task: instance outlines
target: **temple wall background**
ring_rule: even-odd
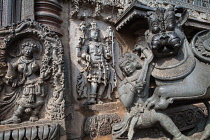
[[[44,81],[48,94],[44,100],[44,105],[42,106],[38,115],[41,119],[36,122],[30,122],[27,118],[21,118],[21,122],[22,126],[17,124],[10,124],[0,125],[0,139],[10,138],[17,139],[16,133],[20,133],[22,129],[26,130],[24,135],[34,132],[34,135],[28,136],[30,139],[44,137],[44,128],[51,130],[48,136],[55,140],[92,140],[112,140],[112,125],[120,122],[127,113],[126,109],[120,101],[117,89],[119,84],[125,77],[122,73],[119,66],[119,60],[122,55],[127,52],[132,52],[138,42],[145,46],[145,32],[148,28],[147,20],[143,17],[147,10],[157,7],[166,7],[175,6],[183,4],[188,10],[190,14],[189,20],[185,24],[183,28],[188,40],[191,41],[193,36],[203,29],[210,29],[210,16],[209,3],[206,1],[189,1],[157,0],[138,0],[144,5],[148,5],[148,9],[141,8],[136,14],[143,15],[136,18],[129,13],[129,9],[132,11],[133,1],[129,0],[103,0],[99,1],[95,0],[22,0],[18,1],[10,0],[1,0],[0,3],[0,45],[6,48],[5,58],[9,57],[7,48],[17,49],[18,45],[14,43],[29,37],[35,38],[41,42],[43,51],[47,53],[47,45],[43,45],[48,41],[51,45],[47,56],[52,62],[48,65],[52,70],[51,77]],[[197,129],[197,123],[207,118],[207,110],[202,103],[191,104],[178,102],[169,109],[165,111],[181,131],[186,134],[193,129]],[[96,55],[100,56],[102,66],[98,66],[102,72],[103,79],[97,78],[106,83],[105,91],[102,96],[101,100],[90,104],[89,100],[92,98],[96,100],[99,93],[98,88],[94,96],[92,92],[89,79],[94,80],[94,72],[98,72],[98,69],[94,69],[93,60],[95,56],[91,56],[90,63],[81,61],[83,48],[88,46],[89,51],[84,52],[90,55],[91,45],[99,48]],[[134,139],[162,139],[173,138],[158,125],[153,126],[155,127],[136,131],[140,133],[134,134]],[[100,37],[97,41],[90,40],[90,36],[91,32],[97,30]],[[0,83],[1,88],[0,99],[3,100],[5,93],[2,89],[6,87],[6,83]],[[101,53],[106,53],[106,49],[111,52],[111,59],[102,57]],[[4,114],[5,121],[11,117],[13,113]],[[5,70],[0,78],[4,81],[7,71]],[[200,137],[202,129],[193,136]],[[39,62],[42,67],[41,58],[44,58],[44,53],[40,56]],[[3,61],[6,65],[12,57]],[[104,99],[105,96],[109,97],[109,93],[112,100]],[[19,31],[19,27],[24,24],[25,27]],[[17,90],[25,86],[16,86]],[[9,44],[6,39],[13,40]],[[102,83],[98,82],[98,87],[101,87]],[[80,50],[80,56],[78,56],[78,47]],[[14,60],[20,58],[17,54]],[[3,68],[8,69],[8,65]],[[24,34],[20,37],[19,38],[19,34]],[[18,104],[15,103],[17,109]],[[124,139],[128,138],[125,135]],[[111,73],[111,76],[107,73]]]

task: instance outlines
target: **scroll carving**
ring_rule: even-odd
[[[47,111],[49,115],[49,118],[53,120],[59,120],[64,119],[64,103],[65,105],[64,96],[64,69],[63,52],[63,48],[61,42],[57,36],[56,40],[57,44],[52,46],[53,50],[52,51],[52,66],[53,64],[52,71],[52,75],[54,75],[53,82],[53,86],[54,88],[52,97],[49,101],[47,108]]]
[[[82,72],[78,75],[77,82],[77,87],[78,99],[86,98],[90,98],[89,99],[86,103],[87,105],[99,103],[102,103],[102,100],[105,99],[112,100],[111,95],[116,85],[116,79],[114,67],[114,53],[113,55],[114,47],[114,31],[110,28],[112,27],[107,27],[106,35],[102,40],[100,37],[100,31],[98,27],[96,22],[92,22],[92,23],[88,25],[87,23],[83,22],[80,25],[80,30],[82,31],[83,35],[80,39],[78,44],[77,47],[77,51],[78,63],[80,63],[83,68]]]
[[[103,114],[105,115],[100,115],[88,117],[85,122],[84,127],[84,132],[86,135],[90,135],[91,139],[92,138],[99,136],[103,136],[111,134],[112,130],[112,125],[116,124],[114,123],[119,123],[120,121],[120,117],[116,114]]]

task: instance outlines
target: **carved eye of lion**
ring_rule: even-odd
[[[160,32],[160,29],[157,25],[152,28],[152,33],[156,34]]]
[[[173,31],[174,30],[174,26],[172,22],[171,24],[169,24],[166,28],[167,31]]]

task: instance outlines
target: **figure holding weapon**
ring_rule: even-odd
[[[110,46],[114,44],[112,44],[113,34],[113,30],[112,32],[109,36],[105,38],[106,43],[103,43],[100,38],[100,31],[95,21],[90,24],[89,34],[89,38],[88,43],[81,41],[81,42],[78,48],[80,51],[77,56],[81,59],[81,62],[86,62],[87,64],[85,68],[83,68],[84,77],[83,79],[86,79],[87,83],[81,83],[84,81],[81,77],[78,81],[82,81],[77,83],[78,87],[77,91],[81,91],[82,93],[84,88],[86,87],[90,87],[90,90],[86,90],[87,92],[89,91],[89,99],[86,103],[86,105],[89,105],[98,103],[102,103],[102,99],[107,99],[111,100],[111,95],[110,95],[113,90],[115,86],[115,82],[114,75],[114,70],[113,70],[110,62],[112,61],[113,55]],[[80,29],[85,35],[85,29],[84,24],[81,24]],[[79,93],[78,95],[84,95]],[[86,85],[90,84],[90,86]],[[84,40],[86,39],[81,39]]]

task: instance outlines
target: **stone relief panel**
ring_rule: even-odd
[[[4,28],[0,30],[1,44],[1,80],[0,107],[1,125],[23,123],[39,121],[46,120],[62,120],[64,117],[64,77],[63,54],[63,48],[60,40],[56,34],[52,32],[46,27],[39,23],[30,20],[26,20],[10,27]]]
[[[140,14],[134,17],[136,10],[131,9],[131,16],[127,15],[129,5],[134,3],[127,1],[127,7],[115,4],[114,16],[109,20],[110,11],[103,10],[111,5],[102,3],[105,1],[88,1],[72,0],[73,8],[70,26],[70,49],[72,72],[72,85],[74,100],[74,107],[75,111],[72,118],[74,119],[72,126],[77,126],[84,127],[84,130],[73,130],[80,137],[87,139],[96,139],[105,138],[112,130],[113,139],[125,138],[132,139],[138,139],[137,136],[141,135],[140,138],[150,138],[154,133],[158,133],[157,138],[163,138],[167,137],[179,140],[185,139],[190,140],[191,138],[185,135],[182,131],[193,129],[201,131],[196,125],[202,119],[206,121],[207,117],[199,108],[186,108],[183,105],[184,110],[176,110],[176,108],[170,108],[169,104],[171,104],[176,100],[182,100],[181,97],[168,97],[169,94],[162,96],[162,85],[167,86],[175,82],[179,83],[178,80],[183,79],[193,71],[197,63],[196,54],[208,58],[208,49],[206,43],[200,44],[208,39],[208,33],[199,35],[195,40],[197,44],[193,53],[190,49],[182,29],[182,25],[186,22],[190,12],[182,8],[174,8],[169,4],[164,4],[156,2],[152,3],[146,3],[147,1],[138,1],[137,8],[143,6],[148,8],[151,12]],[[117,113],[122,121],[112,125],[100,130],[100,125],[107,119],[97,119],[107,113]],[[149,29],[147,30],[147,25],[134,33],[138,37],[122,35],[128,33],[129,26],[141,26],[139,20],[145,20],[147,17]],[[104,86],[109,82],[109,73],[113,71],[115,77],[111,85],[115,85],[118,89],[117,93],[110,94],[103,90]],[[122,28],[116,28],[119,32],[113,31],[114,27],[108,26],[117,18],[117,10],[120,17],[118,21],[120,26],[124,26],[126,31],[124,33]],[[123,48],[118,49],[113,52],[112,45],[116,45],[116,40],[123,44]],[[142,40],[134,47],[126,42],[139,42],[136,40]],[[208,124],[204,124],[207,125],[206,130],[202,138],[208,137]],[[134,52],[126,53],[121,56],[120,49],[124,52],[133,49]],[[115,94],[117,97],[112,98],[113,102],[105,99]],[[177,13],[182,17],[178,20],[175,19]],[[112,110],[112,105],[116,105],[116,109]],[[124,78],[120,77],[119,73],[123,74]],[[158,122],[161,127],[155,127]],[[151,6],[157,8],[156,12]],[[116,78],[119,82],[116,86]],[[168,93],[174,94],[171,90]],[[176,87],[177,90],[182,85]],[[183,98],[188,98],[185,94]],[[104,89],[110,89],[108,86]],[[163,128],[167,131],[165,134]],[[141,128],[140,132],[136,131]],[[157,7],[164,7],[167,9],[161,8]]]
[[[115,31],[113,27],[109,23],[91,18],[89,18],[82,20],[77,19],[71,20],[70,25],[69,35],[70,41],[70,55],[71,63],[70,61],[71,71],[71,81],[73,101],[72,103],[75,110],[73,116],[72,127],[71,131],[74,132],[74,136],[72,133],[72,140],[84,136],[83,130],[81,130],[84,124],[85,118],[106,113],[112,113],[110,110],[114,110],[113,113],[116,112],[121,104],[117,100],[116,86],[119,77],[117,73],[118,69],[117,63],[121,54],[121,48],[116,37]]]
[[[89,105],[91,104],[102,103],[102,100],[105,99],[112,100],[111,95],[116,85],[116,74],[114,68],[114,57],[115,57],[113,52],[114,50],[114,32],[111,27],[112,26],[108,26],[106,31],[104,32],[106,33],[104,38],[100,38],[100,30],[96,22],[92,22],[88,25],[87,23],[83,22],[80,25],[80,30],[82,31],[83,35],[83,36],[79,38],[79,42],[77,46],[77,51],[78,61],[82,66],[83,67],[82,71],[79,75],[77,81],[77,87],[78,99],[86,98],[89,97],[89,99],[85,104]]]

